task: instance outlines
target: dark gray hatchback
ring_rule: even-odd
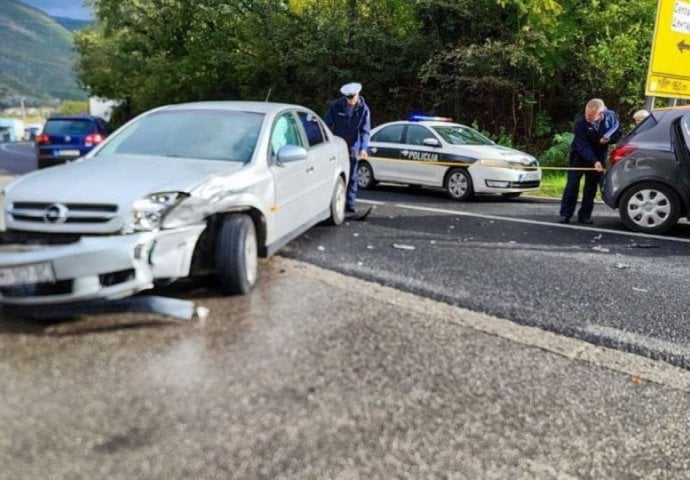
[[[647,233],[662,233],[671,229],[682,215],[687,217],[690,210],[690,105],[678,108],[655,110],[627,136],[620,140],[617,146],[611,153],[604,183],[603,198],[606,204],[613,208],[618,208],[621,219],[628,229]]]

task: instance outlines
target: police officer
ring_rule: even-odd
[[[574,169],[568,171],[566,187],[563,193],[560,210],[560,223],[569,223],[575,211],[581,178],[585,177],[582,200],[578,214],[578,222],[584,224],[592,224],[591,216],[594,204],[594,200],[607,157],[609,143],[615,143],[621,136],[618,118],[615,112],[608,110],[601,99],[596,98],[587,102],[584,113],[579,116],[575,123],[574,130],[574,137],[570,147],[569,166]]]
[[[350,177],[347,190],[346,211],[351,213],[355,212],[355,202],[357,190],[357,168],[359,159],[366,159],[371,125],[369,108],[360,93],[362,87],[360,83],[353,82],[343,85],[340,90],[343,96],[331,102],[325,117],[325,122],[335,135],[342,137],[346,142],[349,148],[350,164]]]

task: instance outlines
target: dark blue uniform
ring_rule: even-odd
[[[357,169],[360,150],[368,150],[369,137],[371,126],[369,108],[361,96],[355,106],[349,105],[346,97],[341,97],[331,103],[324,118],[325,122],[334,134],[344,139],[349,147],[350,163],[350,180],[348,185],[346,206],[348,210],[353,210],[357,191]]]
[[[618,119],[616,113],[610,110],[605,110],[602,119],[596,123],[590,123],[586,121],[584,114],[576,120],[574,128],[574,138],[571,144],[569,158],[569,167],[574,168],[593,168],[597,160],[605,167],[609,144],[614,143],[621,137]],[[583,223],[591,223],[591,219],[596,193],[602,173],[591,170],[586,171],[576,170],[569,170],[567,174],[567,182],[561,202],[560,213],[562,221],[567,221],[574,215],[580,184],[580,180],[584,175],[585,179],[582,200],[578,214],[578,222]],[[600,143],[601,138],[610,138],[610,143]]]

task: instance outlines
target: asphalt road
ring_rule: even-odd
[[[669,237],[635,235],[623,229],[616,212],[598,204],[592,227],[556,224],[558,204],[552,201],[488,197],[456,204],[437,191],[385,188],[360,195],[362,204],[377,206],[366,221],[312,229],[273,258],[262,261],[258,287],[246,297],[223,298],[211,286],[186,284],[159,293],[190,299],[211,311],[204,321],[172,322],[155,314],[100,314],[47,323],[4,314],[0,323],[0,479],[31,478],[211,478],[511,478],[518,479],[683,478],[690,469],[687,408],[690,380],[689,363],[686,312],[689,226],[684,222]]]
[[[670,366],[436,302],[279,257],[262,262],[258,287],[246,297],[221,298],[211,288],[177,292],[210,309],[209,317],[199,322],[167,322],[156,315],[109,314],[50,324],[6,317],[0,324],[0,479],[294,479],[317,478],[352,479],[428,478],[545,480],[600,479],[678,479],[690,472],[687,405],[690,388],[690,373]]]
[[[392,187],[361,193],[362,205],[376,205],[375,209],[365,222],[350,222],[342,228],[317,227],[284,249],[283,254],[333,270],[459,306],[603,345],[649,356],[686,368],[690,366],[690,325],[688,312],[690,225],[682,223],[669,236],[651,236],[628,232],[622,225],[617,212],[602,204],[596,205],[593,226],[563,225],[557,223],[558,202],[524,198],[511,200],[494,197],[483,197],[471,202],[457,203],[447,200],[441,192]]]
[[[26,173],[37,168],[37,164],[33,142],[17,142],[15,143],[0,143],[0,175],[13,175]]]

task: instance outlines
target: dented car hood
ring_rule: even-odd
[[[211,177],[218,175],[228,175],[241,169],[244,164],[229,162],[198,160],[183,158],[112,154],[85,159],[60,166],[37,171],[18,179],[6,188],[6,195],[10,201],[76,203],[104,203],[115,204],[128,208],[134,201],[153,193],[166,192],[188,192]]]

